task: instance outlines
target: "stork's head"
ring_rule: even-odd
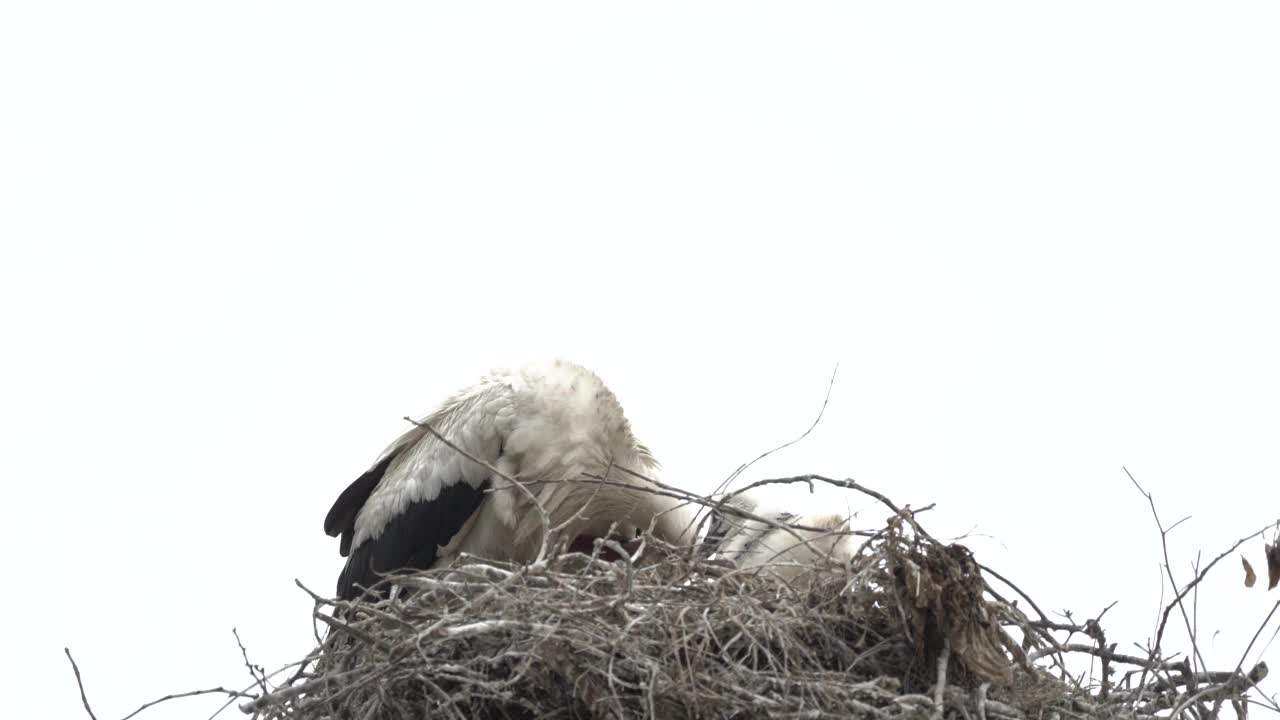
[[[755,487],[729,495],[711,511],[708,531],[703,540],[703,548],[708,554],[719,553],[725,554],[749,541],[750,537],[758,536],[779,525],[783,525],[793,520],[795,515],[772,506],[763,496],[761,487]]]
[[[855,551],[849,540],[848,518],[832,513],[797,514],[781,508],[794,506],[780,503],[757,487],[725,499],[711,515],[711,526],[703,544],[708,554],[731,561],[740,568],[768,567],[768,573],[785,578],[794,578],[829,559],[843,564],[851,559]]]

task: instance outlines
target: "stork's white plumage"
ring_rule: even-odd
[[[724,509],[712,514],[712,522],[705,540],[715,556],[730,560],[741,569],[753,569],[791,581],[827,561],[842,564],[851,560],[856,551],[846,517],[832,513],[801,514],[790,512],[769,499],[758,487],[731,496],[724,504]],[[736,514],[735,509],[746,512],[750,517]]]
[[[493,559],[526,562],[535,560],[542,543],[543,522],[533,498],[547,511],[550,528],[564,527],[554,539],[605,537],[613,526],[627,534],[652,527],[655,535],[673,544],[692,540],[691,513],[673,499],[643,490],[648,483],[619,468],[652,478],[659,466],[648,449],[636,439],[617,399],[596,375],[578,365],[558,360],[495,371],[453,397],[390,445],[373,465],[340,495],[325,519],[325,532],[340,537],[340,553],[348,559],[338,581],[338,597],[353,599],[387,572],[443,566],[461,553]],[[429,432],[428,425],[466,453],[462,454]],[[623,486],[590,481],[589,476],[604,477]],[[503,476],[517,481],[529,492],[513,487]]]

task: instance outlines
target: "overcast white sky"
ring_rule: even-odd
[[[753,478],[808,472],[853,477],[913,506],[937,502],[926,523],[939,535],[980,534],[965,543],[1048,607],[1087,617],[1118,599],[1105,624],[1122,649],[1150,637],[1161,597],[1158,534],[1123,465],[1154,493],[1167,523],[1192,515],[1171,537],[1176,574],[1280,515],[1280,81],[1280,7],[1274,3],[852,4],[845,3],[437,4],[6,3],[0,20],[0,446],[7,638],[0,662],[9,717],[81,716],[63,645],[77,654],[99,719],[115,718],[164,693],[247,681],[230,629],[238,627],[255,662],[276,667],[310,649],[310,604],[293,579],[328,593],[342,562],[320,522],[333,499],[414,416],[503,361],[557,354],[593,368],[611,385],[675,483],[706,490],[750,457],[801,432],[815,416],[835,362],[842,363],[825,419],[810,438],[753,469]],[[1236,557],[1202,585],[1200,628],[1208,660],[1232,667],[1278,592],[1244,591]],[[150,711],[149,718],[205,717],[219,703],[195,700]],[[876,525],[884,512],[849,498]],[[1246,548],[1260,566],[1262,541]]]

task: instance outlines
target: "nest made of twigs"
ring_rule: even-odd
[[[318,597],[316,616],[330,627],[311,672],[244,708],[269,718],[589,718],[940,717],[941,708],[961,709],[972,717],[1036,717],[1045,709],[1079,707],[1076,692],[1030,664],[1018,642],[1004,629],[1011,617],[1026,621],[1013,606],[984,596],[985,582],[966,548],[933,542],[905,513],[867,541],[851,563],[815,567],[790,583],[765,572],[739,570],[686,549],[647,544],[632,558],[612,562],[566,553],[530,566],[480,562],[396,577],[402,595],[393,601],[341,603]]]
[[[1264,662],[1247,671],[1210,672],[1153,650],[1143,657],[1118,653],[1093,618],[1082,624],[1055,622],[1010,581],[977,562],[967,548],[934,540],[911,512],[863,485],[811,475],[763,482],[825,482],[867,493],[893,512],[880,530],[852,533],[866,539],[843,562],[807,565],[798,578],[782,579],[770,567],[749,569],[706,557],[696,548],[674,548],[645,540],[633,554],[613,541],[598,543],[596,556],[558,552],[527,566],[464,559],[453,567],[395,576],[396,593],[386,601],[334,601],[312,593],[315,620],[327,626],[327,634],[282,685],[268,687],[268,675],[254,676],[261,690],[240,708],[256,718],[342,719],[481,718],[952,718],[988,720],[1007,718],[1101,718],[1214,717],[1227,706],[1243,717],[1255,686],[1268,674]],[[1072,672],[1068,666],[1079,659],[1102,660],[1098,679]],[[1036,613],[1033,620],[988,583],[989,574]],[[606,562],[598,554],[605,546],[624,559]],[[1116,664],[1134,667],[1118,681],[1112,678]],[[727,510],[724,504],[690,496],[690,500]]]

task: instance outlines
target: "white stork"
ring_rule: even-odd
[[[354,599],[388,572],[445,566],[461,553],[497,560],[530,562],[536,559],[543,542],[543,519],[533,498],[546,510],[549,528],[563,527],[547,541],[569,540],[573,549],[590,549],[592,539],[607,536],[612,526],[633,537],[636,531],[651,528],[657,537],[673,544],[692,541],[691,512],[674,499],[642,490],[648,484],[620,467],[652,479],[658,466],[650,451],[636,439],[617,399],[595,374],[572,363],[556,360],[491,372],[478,383],[459,392],[389,446],[370,468],[341,493],[325,519],[325,532],[340,537],[340,554],[348,559],[336,583],[339,598]],[[589,476],[606,477],[612,484],[589,481]],[[428,425],[458,448],[451,447],[430,431]],[[524,489],[514,487],[507,478],[516,480]]]
[[[799,514],[786,511],[773,502],[757,487],[733,495],[724,502],[724,509],[712,513],[710,526],[703,543],[717,557],[728,559],[741,569],[755,569],[791,581],[827,560],[841,565],[852,559],[857,550],[846,517],[832,513]],[[743,511],[752,517],[737,514],[734,510]]]

